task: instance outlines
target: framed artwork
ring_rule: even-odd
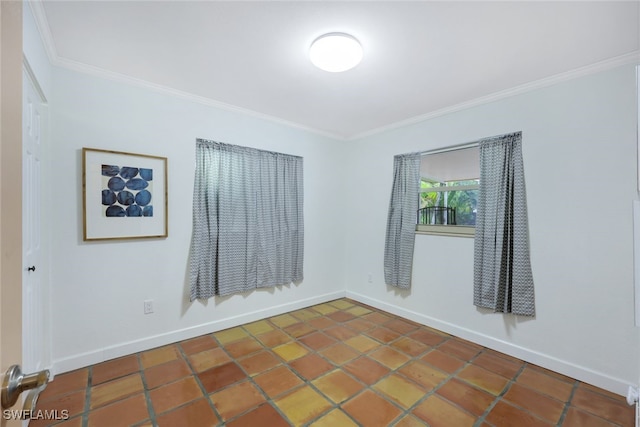
[[[168,204],[167,181],[167,158],[156,156],[87,148],[82,148],[83,181],[83,241],[123,239],[160,238],[168,237],[168,225],[167,208]]]

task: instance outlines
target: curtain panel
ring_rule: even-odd
[[[417,210],[419,206],[420,168],[421,157],[419,152],[394,156],[394,171],[391,198],[389,208],[386,232],[384,260],[384,275],[386,284],[392,286],[405,289],[410,287],[415,238],[416,220]]]
[[[193,204],[193,232],[190,254],[190,300],[194,300],[245,292],[261,287],[271,287],[301,281],[303,277],[303,161],[301,157],[199,139],[196,143],[196,165]]]
[[[474,255],[474,305],[495,310],[493,311],[529,316],[535,316],[534,290],[529,251],[529,238],[523,162],[521,152],[522,136],[519,132],[480,141],[480,188],[477,209]]]

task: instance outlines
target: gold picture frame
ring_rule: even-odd
[[[168,203],[167,158],[158,156],[89,148],[82,148],[83,219],[83,241],[153,238],[168,238]]]

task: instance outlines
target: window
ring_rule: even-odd
[[[479,150],[477,145],[470,147],[456,148],[440,150],[426,153],[422,156],[421,163],[420,201],[416,219],[417,223],[416,230],[423,233],[462,236],[473,236],[475,232],[475,224],[479,185]]]

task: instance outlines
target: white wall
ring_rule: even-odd
[[[333,156],[341,146],[334,140],[246,115],[225,111],[150,90],[55,67],[53,73],[51,111],[53,153],[50,191],[57,197],[48,211],[53,224],[52,314],[54,370],[58,372],[247,322],[345,295],[343,246],[344,220],[341,208],[345,202],[341,189],[345,170],[342,160]],[[190,304],[186,282],[192,221],[192,199],[195,159],[195,141],[197,137],[304,156],[305,224],[305,244],[304,281],[300,284]],[[165,239],[83,243],[82,236],[81,147],[108,149],[168,157],[169,237]],[[146,298],[154,300],[155,314],[143,315],[143,302]]]
[[[346,278],[348,296],[391,311],[622,394],[638,380],[639,339],[634,325],[632,200],[636,199],[636,133],[635,74],[633,65],[574,80],[361,139],[350,144],[347,205],[348,219]],[[473,306],[473,238],[416,235],[412,289],[406,293],[385,286],[383,276],[383,254],[386,220],[392,177],[393,154],[438,148],[514,131],[522,131],[537,315],[535,319],[488,313]],[[373,284],[367,281],[368,273],[373,273]]]
[[[25,8],[25,53],[50,103],[52,130],[50,171],[47,175],[50,208],[45,208],[52,226],[51,319],[54,372],[60,372],[344,295],[345,291],[354,298],[622,394],[640,378],[640,335],[633,325],[633,255],[631,203],[636,198],[636,110],[633,66],[623,67],[350,142],[337,141],[245,115],[225,111],[141,88],[49,66],[30,12]],[[418,235],[416,239],[413,288],[401,293],[383,284],[382,258],[393,154],[437,148],[519,130],[523,131],[523,147],[528,196],[532,262],[536,291],[537,317],[533,320],[478,311],[472,304],[473,239]],[[196,137],[301,155],[305,158],[305,279],[303,284],[189,304],[186,295],[187,258],[191,228],[191,204]],[[169,238],[156,241],[82,242],[81,147],[109,149],[161,155],[169,157]],[[143,316],[142,300],[154,299],[155,314]]]

